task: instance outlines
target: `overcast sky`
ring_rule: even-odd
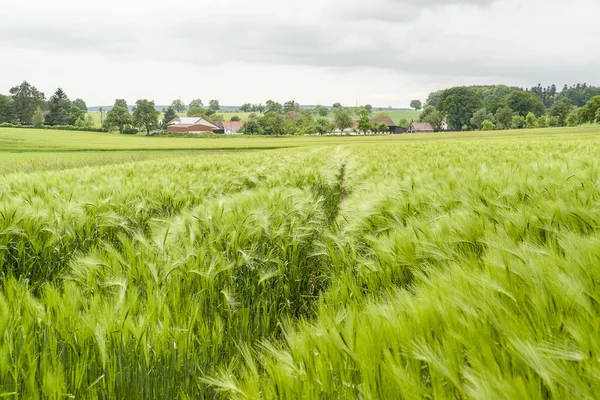
[[[407,107],[412,98],[425,99],[429,92],[455,85],[502,83],[523,86],[584,82],[600,85],[600,55],[595,29],[600,13],[600,0],[584,0],[245,0],[102,0],[93,2],[77,0],[5,0],[0,27],[0,94],[25,79],[49,95],[60,85],[72,99],[80,96],[90,105],[109,105],[117,97],[133,102],[139,98],[147,98],[163,105],[178,97],[187,103],[194,98],[218,99],[225,105],[294,99],[302,104],[370,104],[381,106]]]

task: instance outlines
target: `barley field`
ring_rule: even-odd
[[[477,134],[442,134],[386,137],[193,139],[122,137],[118,135],[0,130],[0,397],[19,399],[56,398],[115,399],[568,399],[595,399],[600,391],[600,133],[599,127]],[[54,140],[34,135],[55,135]]]

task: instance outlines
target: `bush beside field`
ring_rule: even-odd
[[[454,139],[434,135],[416,140],[359,139],[346,145],[326,139],[318,146],[263,152],[221,154],[208,157],[184,156],[62,170],[14,173],[0,177],[0,350],[0,394],[28,398],[226,398],[253,399],[340,398],[593,398],[600,388],[596,378],[600,307],[598,247],[600,243],[600,138],[595,134],[534,135],[497,137],[467,136]]]

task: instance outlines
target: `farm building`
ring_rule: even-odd
[[[229,121],[227,122],[223,122],[222,124],[225,130],[226,135],[227,134],[237,134],[244,125],[246,123],[242,121]]]
[[[167,128],[167,132],[176,132],[197,133],[204,132],[223,133],[225,132],[224,128],[212,123],[204,118],[198,117],[177,117],[168,123]]]
[[[388,132],[392,134],[399,134],[404,133],[408,130],[399,126],[394,123],[391,118],[387,117],[385,118],[377,118],[371,119],[371,123],[374,124],[378,124],[383,123],[387,125],[388,127]]]
[[[396,125],[392,120],[392,119],[388,117],[383,117],[385,118],[374,118],[369,121],[374,125],[383,123],[383,124],[387,125],[388,129],[388,133],[395,134],[397,134],[406,133],[406,129]],[[358,129],[358,121],[354,121],[353,129]]]
[[[407,128],[407,133],[421,133],[434,132],[434,130],[432,126],[428,123],[422,122],[424,123],[418,122],[412,122],[408,129]]]

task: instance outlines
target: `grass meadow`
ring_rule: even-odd
[[[459,399],[595,399],[600,391],[600,160],[600,126],[578,128],[443,134],[348,137],[178,139],[109,134],[0,129],[0,398],[169,399]]]

